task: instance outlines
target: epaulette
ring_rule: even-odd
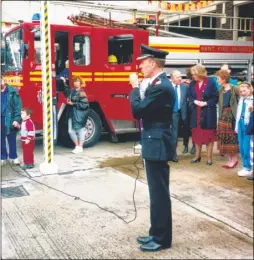
[[[153,86],[156,85],[161,84],[161,82],[160,78],[156,78],[152,83],[151,85]]]

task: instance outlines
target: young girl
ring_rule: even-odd
[[[67,99],[67,103],[68,125],[68,131],[71,138],[75,145],[75,149],[72,152],[76,154],[83,152],[83,145],[85,141],[86,128],[85,128],[88,117],[89,105],[87,97],[82,87],[86,86],[81,77],[77,76],[78,77],[73,77],[73,81],[74,89],[70,89],[70,88],[66,83],[66,81],[64,77],[59,78],[63,81],[65,87],[64,88],[64,94]]]
[[[246,132],[248,125],[250,121],[250,107],[253,106],[253,88],[250,83],[245,82],[240,85],[240,98],[237,109],[235,132],[239,134],[238,135],[239,148],[242,161],[243,167],[239,172],[238,170],[238,176],[249,176],[252,174],[250,160],[250,142],[251,136],[246,134]]]
[[[21,138],[23,154],[23,164],[22,168],[25,169],[29,169],[34,168],[34,155],[35,135],[35,127],[33,122],[30,117],[31,117],[32,112],[30,108],[22,108],[21,113],[22,122],[21,125]]]

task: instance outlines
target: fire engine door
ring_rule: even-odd
[[[101,80],[100,84],[103,85],[103,96],[104,108],[104,112],[112,122],[116,122],[116,120],[122,121],[123,124],[133,120],[130,107],[130,103],[128,96],[131,91],[131,87],[129,83],[129,75],[136,71],[135,50],[136,41],[135,32],[130,32],[126,33],[126,31],[115,29],[117,30],[104,32],[101,42],[101,49],[103,49],[103,54],[100,61],[103,62],[103,68],[99,71],[102,73],[95,77],[95,80]]]
[[[68,37],[69,33],[67,32],[59,31],[55,31],[51,34],[53,35],[52,44],[54,47],[52,51],[52,69],[55,70],[52,81],[52,84],[56,86],[56,90],[60,93],[63,89],[63,85],[61,79],[60,81],[60,77],[64,77],[66,80],[68,85],[69,83],[69,53]]]

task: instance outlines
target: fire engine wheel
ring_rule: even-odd
[[[89,147],[95,145],[99,140],[101,136],[102,128],[101,120],[100,117],[94,110],[90,109],[87,121],[86,126],[85,140],[84,147]],[[61,118],[59,122],[58,143],[63,146],[68,147],[74,147],[74,144],[69,135],[68,130],[68,126],[67,119],[65,113],[64,113]]]
[[[95,145],[99,140],[101,136],[102,130],[102,125],[100,117],[94,110],[90,109],[87,121],[86,126],[85,140],[84,147],[89,147]]]

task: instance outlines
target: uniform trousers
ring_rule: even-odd
[[[171,246],[172,240],[172,223],[171,202],[169,188],[169,173],[170,169],[167,161],[157,161],[145,160],[146,173],[147,177],[149,191],[150,201],[150,218],[151,226],[149,231],[149,235],[153,236],[153,240],[157,243],[163,246]]]

